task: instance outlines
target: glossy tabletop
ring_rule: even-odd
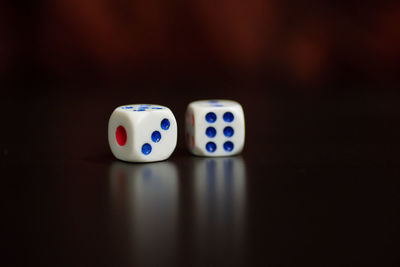
[[[3,126],[1,136],[2,220],[5,225],[2,239],[5,261],[11,264],[65,266],[219,266],[263,264],[336,263],[366,263],[397,262],[398,246],[392,245],[398,233],[400,109],[398,103],[400,94],[395,91],[370,91],[336,95],[291,93],[276,93],[263,87],[246,90],[242,88],[213,90],[209,89],[179,93],[172,88],[158,88],[157,93],[144,89],[120,88],[116,92],[111,86],[107,89],[65,88],[28,93],[8,92],[1,108]],[[125,163],[113,158],[107,143],[107,123],[112,110],[117,106],[132,103],[152,103],[166,105],[174,112],[179,128],[178,145],[172,156],[166,161],[146,164]],[[211,158],[191,156],[184,147],[184,110],[190,101],[206,98],[228,98],[240,102],[244,109],[246,121],[246,141],[243,153],[237,157]]]

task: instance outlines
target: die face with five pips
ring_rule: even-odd
[[[230,156],[240,153],[243,149],[245,137],[245,125],[243,107],[237,102],[229,100],[201,100],[192,102],[188,106],[186,112],[186,142],[189,150],[195,155],[214,157],[215,156]]]
[[[121,160],[131,162],[149,162],[165,160],[172,154],[176,146],[177,140],[177,124],[174,116],[171,110],[165,106],[149,104],[134,104],[121,106],[114,110],[109,120],[108,131],[108,139],[111,150],[115,157]]]

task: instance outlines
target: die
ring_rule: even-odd
[[[240,153],[243,149],[245,137],[245,124],[243,108],[238,102],[229,100],[202,100],[191,102],[188,106],[186,112],[186,143],[188,148],[194,155],[215,157],[213,156],[228,156]]]
[[[110,116],[108,127],[108,139],[110,148],[114,156],[118,159],[130,162],[149,162],[165,160],[170,156],[176,147],[177,139],[177,124],[174,116],[171,110],[164,106],[148,104],[136,104],[117,107]]]

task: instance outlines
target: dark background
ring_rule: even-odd
[[[167,1],[42,0],[33,2],[0,2],[0,107],[1,115],[0,150],[3,206],[3,260],[12,264],[70,265],[211,265],[327,263],[364,264],[398,263],[399,143],[400,130],[399,85],[400,33],[400,4],[396,1],[310,1],[296,3],[285,1]],[[177,149],[165,165],[148,165],[149,170],[175,170],[175,175],[153,178],[156,187],[144,188],[131,181],[140,181],[139,171],[148,167],[136,164],[118,165],[107,146],[107,120],[115,107],[132,103],[154,103],[169,106],[177,118],[179,130]],[[194,171],[205,166],[219,166],[221,161],[190,156],[184,147],[183,127],[185,109],[190,100],[224,98],[239,101],[243,106],[246,118],[246,143],[242,156],[232,158],[232,164],[245,172],[238,176],[195,176]],[[122,188],[140,188],[145,199],[166,198],[144,209],[133,202],[130,190],[119,192],[116,203],[113,185],[120,178]],[[244,181],[244,187],[235,187],[233,193],[209,189],[210,181],[221,181],[229,192],[229,180]],[[121,170],[125,177],[115,178],[115,169]],[[157,186],[166,189],[158,194],[154,191]],[[205,206],[195,206],[201,201]]]

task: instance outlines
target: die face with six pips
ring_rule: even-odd
[[[136,162],[149,162],[165,160],[170,156],[176,147],[177,139],[177,124],[174,116],[171,110],[164,106],[148,104],[134,104],[121,106],[114,110],[109,120],[108,131],[108,139],[111,150],[115,157],[123,161]]]
[[[243,149],[245,137],[245,125],[243,107],[237,102],[229,100],[201,100],[192,102],[188,106],[186,112],[186,143],[188,148],[193,154],[203,156],[230,156],[240,153]]]

